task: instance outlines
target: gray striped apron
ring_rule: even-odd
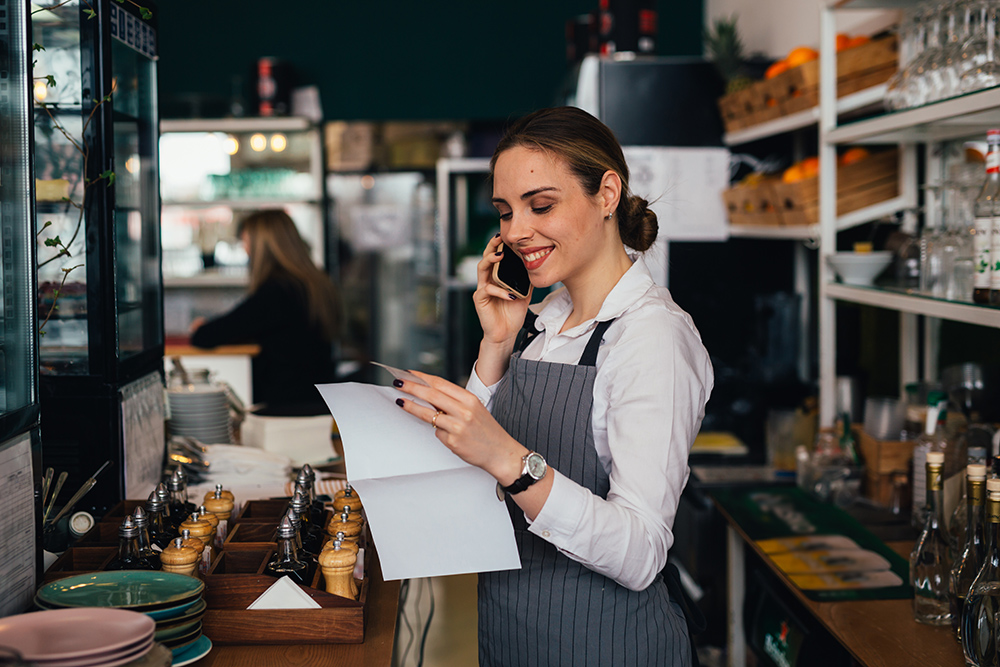
[[[672,600],[660,574],[646,590],[634,592],[558,552],[554,545],[529,532],[522,510],[508,496],[507,502],[521,559],[522,569],[481,573],[478,580],[479,667],[630,666],[690,666],[691,648],[682,608]],[[605,499],[611,485],[594,447],[591,415],[597,354],[601,339],[612,320],[598,324],[578,365],[525,360],[520,358],[527,341],[517,345],[508,370],[494,396],[492,415],[522,445],[543,455],[551,467]]]

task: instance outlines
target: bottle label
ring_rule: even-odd
[[[941,466],[937,465],[927,465],[927,489],[931,491],[936,491],[941,490]]]
[[[986,173],[1000,173],[1000,151],[990,150],[985,158],[986,166]]]
[[[975,506],[982,506],[984,503],[984,497],[985,483],[981,481],[970,481],[967,486],[968,504]]]
[[[1000,523],[1000,498],[995,498],[991,496],[986,505],[987,511],[987,516],[990,523]]]
[[[974,287],[978,289],[989,289],[991,280],[991,253],[993,222],[993,217],[975,217],[974,226],[975,233],[973,237],[974,251]]]

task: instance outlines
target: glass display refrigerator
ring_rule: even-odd
[[[34,53],[34,116],[37,229],[39,347],[42,448],[46,466],[70,473],[62,492],[68,497],[107,461],[111,462],[78,507],[100,514],[123,497],[146,493],[161,475],[164,455],[162,367],[163,321],[157,149],[158,121],[156,90],[156,8],[149,3],[120,3],[113,0],[72,0],[36,10],[32,20],[33,42],[44,48]]]
[[[38,434],[37,336],[36,332],[33,193],[31,136],[29,3],[13,0],[0,0],[0,242],[4,251],[0,254],[0,493],[4,499],[3,538],[0,542],[0,562],[4,563],[4,576],[0,578],[0,617],[25,611],[31,604],[42,552],[38,547],[36,481],[41,467]]]

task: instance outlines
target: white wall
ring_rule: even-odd
[[[827,0],[705,0],[706,25],[710,25],[715,18],[728,17],[735,13],[738,17],[737,27],[743,39],[747,54],[759,52],[767,56],[777,58],[782,57],[797,46],[808,46],[819,49],[820,10]],[[883,29],[897,20],[897,11],[852,10],[836,12],[838,31],[853,34],[872,34]]]

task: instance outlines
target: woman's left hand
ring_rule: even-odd
[[[436,437],[452,451],[466,462],[483,469],[505,484],[511,483],[521,469],[521,457],[528,451],[502,428],[475,395],[463,388],[436,376],[411,371],[426,382],[428,386],[409,381],[396,380],[393,384],[402,391],[422,400],[435,407],[429,408],[410,400],[397,399],[397,403],[405,410],[424,421],[434,428]]]

